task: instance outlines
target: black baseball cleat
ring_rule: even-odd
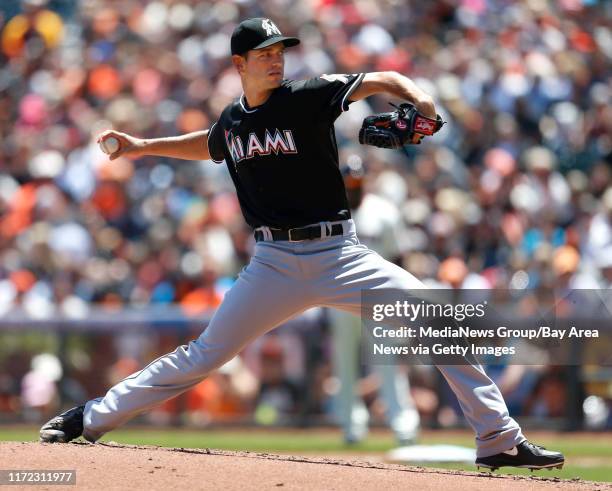
[[[53,418],[43,425],[40,430],[40,442],[53,443],[57,442],[62,443],[68,442],[82,435],[83,431],[83,422],[84,404],[73,408]]]
[[[483,467],[488,469],[495,470],[501,467],[508,467],[527,468],[531,470],[549,468],[547,469],[557,468],[562,469],[564,462],[564,457],[562,453],[548,450],[540,446],[533,444],[525,440],[511,449],[501,453],[491,456],[477,458],[475,462],[477,468]]]

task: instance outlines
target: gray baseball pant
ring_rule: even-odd
[[[315,306],[328,306],[361,315],[361,290],[382,288],[403,289],[425,289],[424,285],[412,275],[359,243],[352,220],[341,221],[345,235],[300,242],[276,241],[257,242],[250,264],[243,270],[215,313],[208,326],[198,338],[153,361],[142,370],[133,374],[112,387],[105,396],[86,402],[84,414],[84,437],[92,442],[139,414],[192,388],[211,372],[231,359],[249,343],[300,312]],[[437,366],[456,395],[467,420],[476,433],[477,457],[484,457],[508,450],[525,439],[518,424],[510,416],[500,391],[481,366],[469,365]],[[324,233],[328,228],[323,223],[320,227]]]
[[[359,376],[361,337],[361,322],[359,317],[337,309],[329,311],[333,343],[332,350],[333,373],[338,378],[340,385],[335,401],[337,416],[346,440],[358,441],[366,436],[368,429],[369,413],[362,399],[355,391]],[[397,366],[390,364],[371,364],[372,369],[379,379],[379,395],[386,407],[386,418],[398,441],[407,442],[417,437],[420,419],[410,392],[410,388],[407,375],[398,371]],[[372,361],[364,357],[363,361],[364,365],[370,365]]]

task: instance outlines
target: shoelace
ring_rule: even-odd
[[[532,443],[528,441],[524,442],[529,446],[534,448],[537,449],[542,450],[546,450],[546,448]]]

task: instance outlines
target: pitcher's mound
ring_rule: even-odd
[[[555,478],[506,476],[460,471],[428,469],[398,465],[310,457],[286,456],[260,453],[122,445],[110,443],[91,444],[78,442],[66,444],[45,444],[29,442],[0,442],[2,469],[27,470],[76,470],[78,488],[136,490],[173,489],[214,489],[233,490],[256,489],[315,489],[319,490],[404,489],[434,490],[447,489],[462,489],[490,491],[493,486],[507,490],[579,490],[612,489],[605,484],[579,481],[566,481]],[[58,487],[35,485],[32,490],[53,489]]]

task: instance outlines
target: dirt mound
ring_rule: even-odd
[[[121,445],[112,443],[91,444],[79,442],[67,444],[45,444],[29,442],[0,442],[0,462],[3,469],[27,470],[40,469],[76,469],[78,488],[148,490],[169,488],[241,490],[246,489],[319,489],[323,490],[402,489],[437,490],[447,488],[490,491],[491,487],[514,490],[612,490],[610,484],[551,478],[512,476],[414,467],[357,461],[339,460],[326,458],[287,456],[263,453]],[[38,486],[30,486],[35,490],[47,489],[58,490],[57,486]]]

